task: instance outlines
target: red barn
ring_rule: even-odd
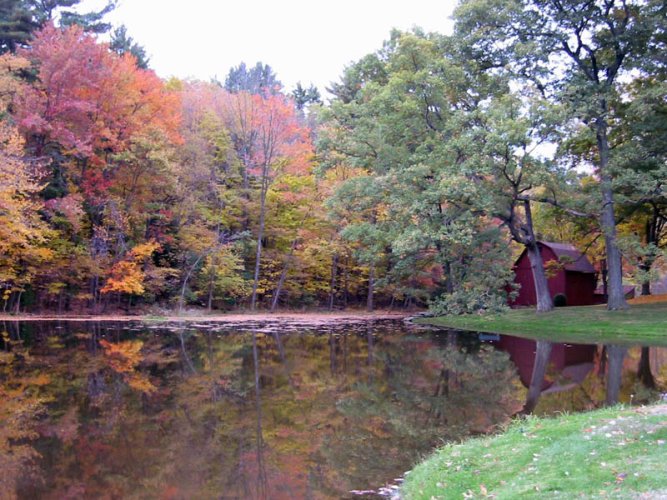
[[[567,378],[567,375],[583,371],[582,375],[586,375],[592,367],[597,349],[597,345],[588,345],[553,343],[549,360],[550,370]],[[508,353],[516,366],[522,383],[525,387],[529,387],[535,361],[536,341],[502,334],[497,344],[500,349]],[[544,381],[543,390],[552,385],[553,381],[547,376]],[[573,370],[578,367],[578,370]]]
[[[587,258],[572,245],[559,243],[538,242],[543,262],[547,271],[549,289],[553,297],[559,294],[565,295],[567,306],[591,305],[596,303],[594,295],[597,283],[597,277],[594,267]],[[516,299],[511,303],[512,307],[536,305],[536,296],[534,282],[530,262],[525,249],[514,264],[515,282],[521,286]]]

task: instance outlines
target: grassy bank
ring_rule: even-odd
[[[549,419],[531,418],[514,422],[506,432],[497,436],[470,440],[461,444],[443,447],[409,473],[402,488],[402,495],[407,499],[456,498],[489,498],[502,499],[527,498],[667,498],[667,472],[664,461],[667,450],[667,404],[641,408],[613,408]]]
[[[522,309],[512,310],[502,314],[481,316],[475,315],[439,317],[419,319],[417,322],[458,329],[485,332],[499,333],[564,342],[638,344],[667,346],[667,302],[633,304],[630,309],[623,311],[607,311],[605,306],[591,306],[558,308],[551,312],[537,315],[533,309]]]

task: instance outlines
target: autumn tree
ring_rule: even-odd
[[[16,115],[20,129],[26,138],[27,151],[33,157],[48,160],[51,175],[46,178],[46,190],[53,206],[66,207],[71,213],[81,210],[85,213],[84,237],[88,239],[88,251],[92,260],[89,290],[93,304],[99,299],[100,279],[106,271],[105,267],[122,258],[128,248],[128,238],[143,238],[143,232],[130,236],[129,218],[135,218],[134,230],[153,220],[145,205],[167,194],[157,187],[169,183],[169,146],[178,141],[179,108],[176,96],[166,90],[154,73],[137,68],[133,56],[117,56],[78,27],[72,27],[63,31],[48,24],[34,39],[31,49],[24,54],[38,66],[38,81],[21,93],[16,102]]]
[[[32,282],[38,267],[44,262],[48,262],[52,254],[46,244],[51,233],[39,216],[39,210],[44,206],[38,195],[42,188],[40,163],[28,161],[24,154],[24,142],[7,113],[8,108],[16,93],[21,91],[22,85],[16,80],[16,73],[28,66],[27,60],[6,54],[0,57],[0,264],[0,287],[2,291],[5,311],[9,300],[14,295],[17,313],[19,311],[21,295]]]
[[[132,296],[140,296],[144,293],[145,289],[144,285],[145,273],[144,269],[154,252],[159,249],[159,245],[155,241],[150,241],[134,247],[123,260],[116,262],[110,270],[110,274],[105,284],[100,291],[103,294],[114,293],[130,295],[130,301]]]
[[[259,95],[240,92],[235,94],[229,94],[226,100],[225,119],[237,154],[243,165],[243,185],[249,189],[251,179],[257,187],[258,197],[258,219],[256,233],[256,245],[251,302],[251,309],[255,309],[259,290],[261,262],[267,209],[267,196],[271,185],[278,175],[282,173],[300,174],[308,171],[312,154],[309,132],[299,121],[293,102],[282,94]]]

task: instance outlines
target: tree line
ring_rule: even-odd
[[[0,2],[0,86],[2,158],[0,164],[0,282],[4,309],[109,310],[156,303],[181,308],[194,304],[212,308],[328,307],[429,304],[435,312],[458,313],[503,309],[511,292],[513,256],[524,246],[532,262],[540,312],[554,307],[537,241],[542,238],[576,242],[607,266],[609,309],[624,308],[623,274],[642,284],[646,294],[664,253],[667,206],[665,195],[665,5],[657,1],[464,0],[456,10],[454,34],[394,31],[381,49],[350,65],[330,88],[331,101],[325,106],[315,86],[286,91],[269,65],[232,67],[225,81],[160,80],[150,68],[146,52],[119,26],[103,44],[95,34],[111,30],[102,20],[114,3],[99,12],[78,15],[71,0]]]

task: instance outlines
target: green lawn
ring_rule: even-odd
[[[559,342],[638,344],[667,346],[667,302],[648,304],[637,304],[624,311],[607,311],[604,306],[566,307],[556,309],[550,313],[536,314],[534,309],[519,309],[496,315],[477,315],[449,316],[434,318],[421,318],[416,322],[458,329],[483,332],[501,333],[539,339],[547,339]]]
[[[611,408],[550,419],[532,418],[514,421],[506,432],[497,436],[475,439],[441,448],[407,475],[401,491],[403,497],[409,499],[491,498],[498,499],[533,498],[667,498],[667,470],[665,466],[665,454],[667,450],[667,404],[640,408]]]

